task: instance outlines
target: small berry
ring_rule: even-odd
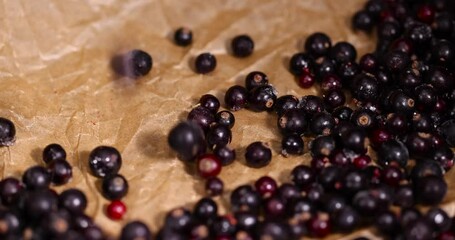
[[[236,158],[236,154],[235,150],[226,145],[227,146],[217,146],[213,149],[213,153],[221,162],[222,166],[226,166],[232,163]]]
[[[199,104],[204,107],[208,109],[214,114],[216,114],[217,113],[220,106],[220,103],[218,99],[213,95],[209,94],[206,94],[202,96],[201,97],[199,100]]]
[[[291,57],[290,61],[289,66],[291,73],[298,77],[299,76],[301,76],[304,71],[309,71],[313,68],[314,62],[313,58],[307,54],[305,53],[296,53]]]
[[[84,193],[78,189],[68,189],[59,194],[59,206],[64,208],[68,210],[72,213],[83,213],[87,206],[87,199]]]
[[[305,89],[312,87],[316,81],[316,79],[314,75],[307,70],[304,70],[300,76],[299,76],[298,80],[300,87],[304,88]]]
[[[235,117],[232,113],[232,112],[225,110],[218,112],[215,116],[215,122],[220,125],[224,125],[232,129],[235,123]]]
[[[268,77],[265,73],[258,71],[252,71],[254,72],[250,72],[245,78],[245,86],[248,91],[250,91],[254,88],[256,87],[268,85]]]
[[[168,143],[171,148],[178,153],[179,158],[185,161],[194,161],[197,156],[206,152],[206,143],[203,131],[200,126],[193,122],[188,121],[184,121],[179,123],[171,129],[168,135]]]
[[[119,69],[116,69],[120,74],[129,77],[137,78],[143,76],[147,75],[153,67],[153,60],[151,56],[145,51],[136,49],[129,52],[123,57],[123,62]]]
[[[241,58],[243,58],[249,56],[253,53],[254,47],[254,43],[250,36],[246,35],[240,35],[235,37],[232,41],[231,46],[234,56]]]
[[[304,142],[302,138],[297,134],[291,134],[283,137],[281,143],[282,149],[281,154],[285,157],[289,156],[290,155],[299,155],[303,154],[304,144]]]
[[[209,109],[205,107],[201,106],[198,106],[194,108],[188,113],[187,120],[195,123],[199,125],[206,134],[210,128],[210,127],[215,121],[215,116],[213,112]]]
[[[11,177],[7,177],[0,181],[0,200],[2,204],[2,205],[9,206],[16,204],[22,195],[22,193],[23,187],[21,183],[18,179]]]
[[[195,205],[193,210],[193,214],[197,220],[201,221],[203,223],[208,223],[213,220],[218,216],[218,207],[215,201],[210,198],[201,198]]]
[[[122,175],[118,174],[113,174],[115,175],[110,175],[104,178],[102,184],[102,193],[105,198],[109,200],[119,200],[125,196],[128,192],[129,187],[127,181]]]
[[[224,101],[225,99],[225,104],[228,109],[232,111],[237,111],[243,108],[247,105],[248,93],[247,88],[237,85],[231,87],[226,91]]]
[[[13,145],[15,141],[15,137],[16,131],[14,123],[8,119],[0,117],[0,146],[11,146]]]
[[[150,230],[146,224],[140,221],[132,221],[123,226],[123,227],[120,234],[119,240],[136,240],[140,239],[143,240],[152,240],[152,234]]]
[[[261,195],[261,196],[266,197],[272,196],[275,192],[277,190],[278,186],[275,180],[272,178],[268,176],[265,176],[261,177],[257,180],[256,181],[254,185],[256,189]]]
[[[62,146],[58,144],[54,143],[46,146],[43,151],[43,161],[47,164],[48,164],[55,160],[60,159],[66,160],[66,152]]]
[[[62,159],[57,159],[59,160],[55,160],[49,164],[49,169],[51,177],[52,182],[56,185],[60,185],[68,183],[71,179],[73,174],[72,173],[72,168],[70,164],[66,160]]]
[[[325,34],[326,33],[317,32],[312,34],[306,39],[304,48],[305,48],[306,53],[307,52],[311,55],[316,58],[327,55],[332,45],[330,37]]]
[[[249,93],[248,96],[248,109],[259,112],[264,111],[272,110],[275,102],[277,98],[276,95],[276,91],[273,86],[268,85],[264,85],[266,86],[261,86],[253,88]]]
[[[199,55],[198,55],[195,60],[195,64],[196,72],[202,74],[206,74],[211,72],[214,70],[215,70],[217,63],[215,56],[210,53],[203,53]]]
[[[225,146],[231,142],[232,136],[231,130],[227,127],[228,126],[215,124],[211,127],[206,136],[206,140],[208,145],[210,148],[221,147]]]
[[[51,182],[51,177],[47,169],[43,167],[39,166],[35,166],[28,168],[24,173],[22,177],[23,182],[27,188],[28,189],[39,189],[48,188]]]
[[[186,46],[190,45],[192,42],[192,36],[193,38],[192,32],[191,30],[185,27],[181,27],[176,30],[174,34],[174,41],[177,45],[185,47]]]
[[[211,177],[206,180],[205,186],[205,190],[209,196],[217,196],[222,194],[224,188],[224,184],[221,179],[220,179],[217,177]]]
[[[245,155],[246,163],[248,166],[256,168],[264,167],[270,163],[272,156],[272,154],[270,148],[267,143],[259,142],[252,142],[246,149]]]
[[[89,156],[89,167],[93,175],[100,178],[103,178],[109,175],[114,174],[118,172],[122,164],[122,159],[120,154],[117,149],[109,146],[99,146],[92,150]]]

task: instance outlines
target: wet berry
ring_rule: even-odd
[[[213,154],[203,154],[197,158],[196,167],[196,169],[199,175],[203,178],[208,178],[217,176],[221,171],[222,165],[221,166],[221,161]]]
[[[183,27],[181,27],[176,30],[174,34],[174,42],[179,46],[185,47],[186,46],[190,45],[192,42],[193,37],[192,32],[189,28]]]
[[[93,175],[100,178],[103,178],[109,175],[114,174],[118,172],[122,164],[122,159],[120,154],[116,148],[108,146],[99,146],[94,149],[90,153],[88,161],[90,170]]]
[[[246,149],[245,155],[246,163],[247,165],[251,167],[258,168],[263,167],[269,164],[271,160],[272,156],[272,154],[270,148],[267,143],[259,142],[252,142]]]
[[[189,121],[185,121],[179,123],[171,129],[168,135],[168,143],[171,148],[178,153],[179,158],[185,161],[194,161],[197,156],[206,152],[206,144],[203,132],[200,126],[195,123]]]
[[[198,55],[195,60],[195,66],[196,72],[202,74],[206,74],[211,72],[214,71],[217,65],[217,61],[215,57],[215,56],[210,53],[203,53],[199,55]]]
[[[234,56],[242,58],[245,57],[249,56],[253,53],[254,47],[254,43],[251,37],[247,35],[239,35],[232,39],[231,46]]]
[[[108,204],[106,209],[106,213],[109,218],[113,220],[118,220],[122,219],[127,210],[127,209],[124,203],[119,200],[115,200]]]

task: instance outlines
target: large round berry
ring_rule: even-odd
[[[180,123],[173,127],[169,133],[168,138],[168,143],[171,148],[178,153],[179,158],[185,161],[194,161],[197,156],[206,152],[206,144],[203,131],[198,124],[189,121],[185,121]]]
[[[120,174],[116,174],[114,175],[110,175],[104,178],[102,184],[102,192],[104,197],[110,200],[116,200],[120,199],[126,195],[128,191],[129,188],[127,180],[121,175]]]
[[[265,166],[269,164],[271,160],[272,155],[271,151],[269,147],[266,143],[260,142],[252,142],[246,149],[245,156],[246,162],[248,166],[257,168]]]

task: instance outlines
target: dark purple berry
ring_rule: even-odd
[[[312,34],[306,39],[304,47],[305,51],[315,58],[321,57],[322,56],[326,56],[329,52],[332,45],[330,37],[324,33],[318,32]]]
[[[438,204],[442,201],[445,196],[447,192],[447,184],[443,178],[439,176],[424,176],[426,177],[419,178],[413,183],[414,189],[415,194],[416,192],[416,200],[421,203],[427,205],[433,205]]]
[[[334,138],[330,135],[326,135],[328,136],[319,136],[312,140],[309,145],[310,151],[313,157],[324,156],[328,156],[335,150],[336,146]]]
[[[324,102],[329,109],[334,109],[341,106],[345,104],[346,100],[346,97],[342,90],[332,90],[323,95]]]
[[[215,115],[215,122],[220,125],[224,125],[232,129],[235,123],[235,117],[230,111],[224,110],[219,112]]]
[[[115,175],[110,175],[104,178],[102,184],[102,193],[105,198],[109,200],[119,200],[125,196],[128,192],[129,187],[128,185],[128,181],[122,175],[118,174],[113,174]]]
[[[189,232],[191,229],[194,223],[194,218],[189,210],[186,209],[182,207],[177,208],[173,209],[172,210],[168,212],[165,218],[164,227],[174,231],[175,232],[184,234]]]
[[[152,234],[150,230],[146,224],[140,221],[132,221],[123,226],[123,227],[120,234],[119,240],[135,240],[139,239],[144,240],[152,240]]]
[[[213,153],[221,162],[222,166],[226,166],[232,163],[236,158],[236,153],[234,149],[232,149],[226,145],[227,146],[218,146],[218,145],[213,149]]]
[[[338,231],[346,233],[349,233],[353,231],[360,225],[361,221],[361,217],[359,213],[354,209],[351,207],[346,206],[342,208],[334,214],[334,215],[331,220],[332,220],[332,224],[334,228]]]
[[[248,231],[252,230],[256,227],[259,222],[258,216],[252,213],[246,212],[238,212],[235,214],[235,218],[237,222],[237,224],[236,224],[239,229],[239,230],[243,230]]]
[[[282,219],[284,216],[286,211],[285,206],[285,202],[280,197],[276,196],[273,196],[268,198],[264,200],[263,208],[266,219]]]
[[[99,146],[94,149],[90,153],[88,161],[90,170],[93,175],[100,178],[103,178],[109,175],[116,174],[119,170],[122,164],[122,159],[120,154],[116,148],[108,146]]]
[[[322,92],[327,92],[333,90],[338,90],[342,88],[342,83],[340,77],[334,74],[326,74],[322,79],[321,84],[321,88]]]
[[[205,178],[215,177],[220,173],[222,168],[221,161],[213,154],[212,154],[207,153],[202,155],[198,156],[196,163],[196,170],[200,177]]]
[[[192,43],[192,39],[193,37],[192,32],[189,28],[183,27],[181,27],[176,30],[174,34],[174,42],[179,46],[180,46],[184,47],[189,45]]]
[[[268,176],[263,176],[256,181],[254,185],[257,191],[264,197],[269,197],[274,194],[278,187],[276,181],[272,178]]]
[[[429,222],[422,218],[421,218],[405,226],[403,230],[405,238],[406,239],[414,239],[418,240],[433,239],[432,234],[433,230],[431,225]]]
[[[209,196],[216,196],[221,195],[224,189],[224,184],[221,179],[220,179],[216,177],[212,177],[212,178],[207,179],[205,185],[205,190]]]
[[[289,156],[290,155],[299,155],[303,154],[304,143],[302,138],[297,134],[292,134],[288,135],[285,135],[282,139],[281,143],[282,149],[281,154],[285,157]]]
[[[206,152],[206,144],[203,132],[199,125],[195,123],[189,121],[185,121],[180,123],[173,127],[169,133],[168,138],[168,143],[171,148],[178,153],[179,158],[185,161],[194,161],[197,156]]]
[[[302,109],[308,116],[311,116],[319,112],[321,112],[325,110],[325,108],[324,103],[322,98],[314,95],[307,95],[303,97],[302,98],[298,104],[298,108]]]
[[[357,74],[358,75],[360,73],[360,69],[358,64],[355,62],[343,62],[345,63],[341,63],[337,70],[337,73],[338,75],[342,80],[345,85],[349,85],[350,81],[351,83]]]
[[[399,112],[395,112],[388,115],[387,114],[386,125],[386,129],[391,133],[396,134],[394,135],[399,135],[403,134],[407,132],[409,128],[409,122],[407,118],[404,114]]]
[[[231,130],[227,126],[223,125],[219,125],[217,124],[213,126],[212,126],[208,132],[206,137],[207,143],[210,148],[221,147],[225,146],[231,142],[232,136]]]
[[[215,56],[210,53],[203,53],[199,55],[198,55],[195,60],[195,66],[196,72],[202,74],[206,74],[211,72],[214,71],[217,65],[217,61],[215,57]]]
[[[23,173],[22,180],[26,187],[33,190],[35,189],[39,189],[48,188],[51,182],[51,176],[49,172],[46,168],[39,166],[34,166],[29,168]]]
[[[54,143],[46,146],[43,151],[43,161],[47,164],[48,164],[55,160],[60,159],[66,160],[66,152],[62,146],[58,144]]]
[[[256,231],[256,236],[260,239],[286,240],[291,239],[292,239],[291,235],[291,231],[288,225],[279,221],[273,220],[268,220],[270,221],[265,221],[260,223],[257,230]]]
[[[245,86],[248,91],[249,91],[256,87],[269,85],[268,84],[268,77],[265,73],[258,71],[252,71],[254,72],[250,72],[245,78]]]
[[[353,126],[359,127],[366,130],[371,130],[375,128],[378,124],[377,118],[377,114],[371,110],[367,108],[358,108],[352,113],[350,121],[355,125]]]
[[[336,122],[343,121],[349,121],[351,118],[352,112],[353,114],[353,109],[347,106],[342,106],[337,108],[332,111],[332,116],[334,117]]]
[[[431,40],[433,36],[432,32],[431,27],[425,24],[415,24],[415,25],[411,27],[407,33],[407,36],[416,47],[423,47],[428,44]]]
[[[248,109],[259,112],[264,111],[272,110],[275,102],[277,98],[276,95],[276,91],[273,87],[269,85],[264,85],[266,86],[261,86],[253,88],[249,93],[248,96]]]
[[[63,159],[53,160],[49,165],[49,171],[51,176],[51,180],[53,184],[58,185],[60,185],[68,183],[72,178],[73,173],[72,172],[72,167],[69,163],[69,162]]]
[[[49,189],[43,189],[41,190],[36,190],[28,193],[25,199],[24,207],[26,214],[29,219],[33,221],[40,220],[40,218],[53,211],[57,211],[58,203],[57,194]]]
[[[261,142],[252,142],[246,149],[245,155],[246,163],[247,165],[251,167],[258,168],[263,167],[269,164],[271,160],[272,156],[272,154],[270,148],[267,143]]]
[[[239,35],[232,39],[231,46],[234,56],[241,58],[243,58],[249,56],[253,53],[254,47],[254,43],[250,36],[246,35]]]
[[[391,211],[386,211],[381,213],[380,213],[378,217],[375,220],[375,226],[379,231],[382,234],[386,236],[393,236],[399,232],[400,231],[400,227],[399,220],[396,214]]]
[[[391,141],[384,142],[379,148],[377,152],[378,156],[377,161],[379,165],[383,166],[387,166],[390,164],[396,164],[399,166],[404,167],[407,165],[409,157],[409,153],[407,148],[406,147],[401,141],[397,140],[389,140]]]
[[[321,78],[329,74],[335,74],[337,65],[335,60],[328,57],[324,57],[320,62],[319,59],[316,63],[315,70],[316,75]]]
[[[296,186],[301,189],[306,189],[315,181],[316,175],[314,171],[311,167],[304,165],[297,165],[291,172],[291,177],[292,181],[295,185]]]
[[[441,233],[447,231],[451,228],[452,223],[452,219],[449,216],[443,209],[439,208],[432,208],[425,214],[425,218],[432,224],[434,228],[437,233]]]
[[[352,19],[352,24],[353,28],[357,30],[361,30],[366,32],[370,32],[374,26],[375,22],[374,23],[374,18],[371,16],[369,12],[365,10],[362,10],[355,13]]]
[[[387,70],[391,72],[392,73],[398,73],[402,71],[404,69],[409,66],[410,62],[410,59],[408,55],[402,52],[398,51],[392,51],[385,55],[384,60],[384,65],[386,66]]]
[[[0,228],[0,237],[3,239],[11,240],[16,239],[20,239],[19,235],[20,235],[23,228],[25,224],[24,223],[24,219],[21,218],[21,216],[14,212],[7,210],[1,210],[0,213],[0,223],[2,223],[2,228]]]
[[[119,74],[123,76],[134,78],[138,78],[147,75],[153,67],[153,60],[151,56],[146,52],[142,50],[136,49],[129,52],[117,59],[115,58],[113,61],[114,66],[114,70]],[[116,62],[119,61],[121,62]]]
[[[405,208],[411,207],[415,205],[414,197],[414,193],[411,185],[399,185],[395,190],[393,204],[400,207]]]
[[[193,122],[197,124],[201,127],[204,132],[208,132],[208,129],[209,131],[211,125],[215,122],[215,117],[213,112],[209,109],[205,107],[201,106],[197,106],[190,111],[187,117],[187,120]]]
[[[305,53],[296,53],[291,57],[289,65],[290,71],[293,74],[298,77],[301,76],[304,71],[311,70],[313,67],[314,63],[314,59],[309,55]]]
[[[336,122],[332,115],[326,112],[321,112],[313,115],[310,122],[309,127],[310,132],[315,135],[327,135],[331,134]]]
[[[449,120],[445,122],[441,124],[441,125],[438,129],[438,131],[440,134],[445,140],[448,145],[453,148],[454,146],[455,148],[455,120]]]
[[[402,31],[401,27],[400,26],[397,22],[393,21],[386,21],[388,22],[384,22],[378,26],[377,31],[378,38],[383,41],[391,41],[395,39],[401,35]]]
[[[203,107],[207,108],[208,109],[214,114],[216,114],[217,113],[220,106],[220,103],[218,99],[213,95],[209,94],[206,94],[202,96],[201,97],[199,100],[199,104]]]
[[[15,141],[15,137],[16,131],[14,123],[8,119],[1,117],[0,118],[0,146],[11,146],[13,145]]]
[[[194,207],[193,212],[193,216],[194,214],[195,218],[203,223],[207,223],[212,220],[215,219],[218,215],[218,207],[215,201],[214,201],[210,198],[203,198],[198,201]]]
[[[258,213],[260,208],[261,201],[261,197],[259,193],[252,188],[251,186],[247,185],[243,185],[238,187],[231,193],[230,199],[232,211],[235,213],[238,212],[247,212]]]
[[[304,70],[300,76],[299,75],[298,80],[299,86],[305,89],[312,87],[316,81],[316,79],[314,75],[307,69],[304,69]]]
[[[378,82],[374,75],[368,74],[358,74],[353,81],[351,86],[351,90],[353,97],[360,101],[365,102],[376,102],[379,95],[380,88],[379,90]]]
[[[335,60],[336,60],[337,63],[355,62],[357,56],[357,52],[355,48],[351,43],[345,42],[337,42],[331,49],[330,53],[330,57]]]
[[[237,85],[231,87],[226,91],[224,101],[225,99],[225,104],[228,109],[232,111],[237,111],[243,108],[247,105],[248,93],[247,88]]]
[[[379,65],[379,62],[377,58],[374,54],[368,53],[367,53],[360,58],[359,62],[359,66],[362,71],[369,73],[375,73]]]
[[[87,206],[87,199],[84,193],[78,189],[68,189],[59,194],[59,207],[67,209],[69,211],[74,214],[79,214],[84,212]]]
[[[360,154],[361,154],[367,151],[366,150],[368,142],[366,134],[364,130],[360,128],[356,127],[351,127],[353,128],[348,129],[341,134],[341,142],[345,148]]]
[[[276,99],[274,106],[274,109],[278,116],[282,116],[285,112],[289,111],[289,110],[297,108],[299,102],[298,98],[292,95],[285,95]]]
[[[329,234],[331,233],[331,228],[330,219],[328,215],[329,214],[321,213],[316,216],[312,217],[307,223],[307,225],[309,232],[312,237],[319,238],[323,238]]]
[[[304,133],[306,131],[307,125],[307,120],[305,112],[301,109],[290,109],[289,111],[285,112],[282,116],[278,118],[277,125],[282,134],[287,135],[292,134],[296,134],[300,135]]]
[[[19,200],[20,199],[23,192],[23,187],[21,183],[18,179],[11,177],[7,177],[0,181],[0,202],[5,206],[10,206],[16,204]]]

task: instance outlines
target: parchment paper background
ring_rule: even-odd
[[[74,177],[69,184],[55,189],[59,191],[71,187],[83,189],[89,199],[88,214],[93,216],[108,234],[117,235],[123,224],[132,219],[140,219],[148,223],[154,232],[162,223],[165,213],[170,209],[182,205],[190,207],[202,196],[204,182],[191,174],[169,149],[166,136],[170,128],[185,116],[202,94],[211,93],[222,99],[227,88],[235,84],[243,84],[244,75],[253,70],[264,71],[281,95],[292,94],[299,96],[316,93],[317,89],[301,90],[287,69],[289,57],[303,48],[303,40],[314,31],[325,31],[335,41],[346,40],[355,44],[361,54],[374,48],[373,38],[360,33],[354,34],[350,29],[350,16],[364,4],[365,0],[252,0],[248,1],[198,0],[4,0],[0,4],[0,115],[13,120],[17,128],[17,142],[13,147],[0,149],[1,177],[12,176],[20,177],[25,169],[35,164],[42,164],[41,151],[48,143],[59,143],[67,150],[69,162],[73,165]],[[276,129],[276,115],[243,110],[236,113],[232,145],[237,151],[238,161],[224,168],[220,176],[226,184],[226,192],[219,202],[225,206],[231,190],[241,184],[250,183],[265,174],[275,177],[282,182],[289,181],[289,172],[297,164],[308,162],[308,156],[288,158],[279,157],[280,137]],[[87,172],[87,154],[98,145],[110,145],[119,149],[124,159],[120,172],[129,180],[130,192],[124,200],[128,207],[128,213],[123,221],[115,222],[108,219],[103,212],[106,203],[99,191],[99,182]],[[153,56],[154,66],[149,75],[137,81],[117,77],[111,70],[110,61],[113,55],[135,48],[143,49]],[[275,152],[271,165],[261,169],[250,169],[243,164],[244,147],[256,140],[268,141]],[[255,41],[255,52],[250,58],[236,59],[228,53],[227,46],[232,36],[248,33]],[[210,52],[216,55],[219,65],[213,73],[206,75],[196,75],[190,67],[193,57],[202,52]],[[194,44],[186,48],[178,47],[171,42],[172,32],[181,25],[193,29]],[[455,200],[455,194],[451,191],[445,203]],[[446,203],[446,209],[453,215],[455,209]],[[355,235],[370,236],[366,229]]]

